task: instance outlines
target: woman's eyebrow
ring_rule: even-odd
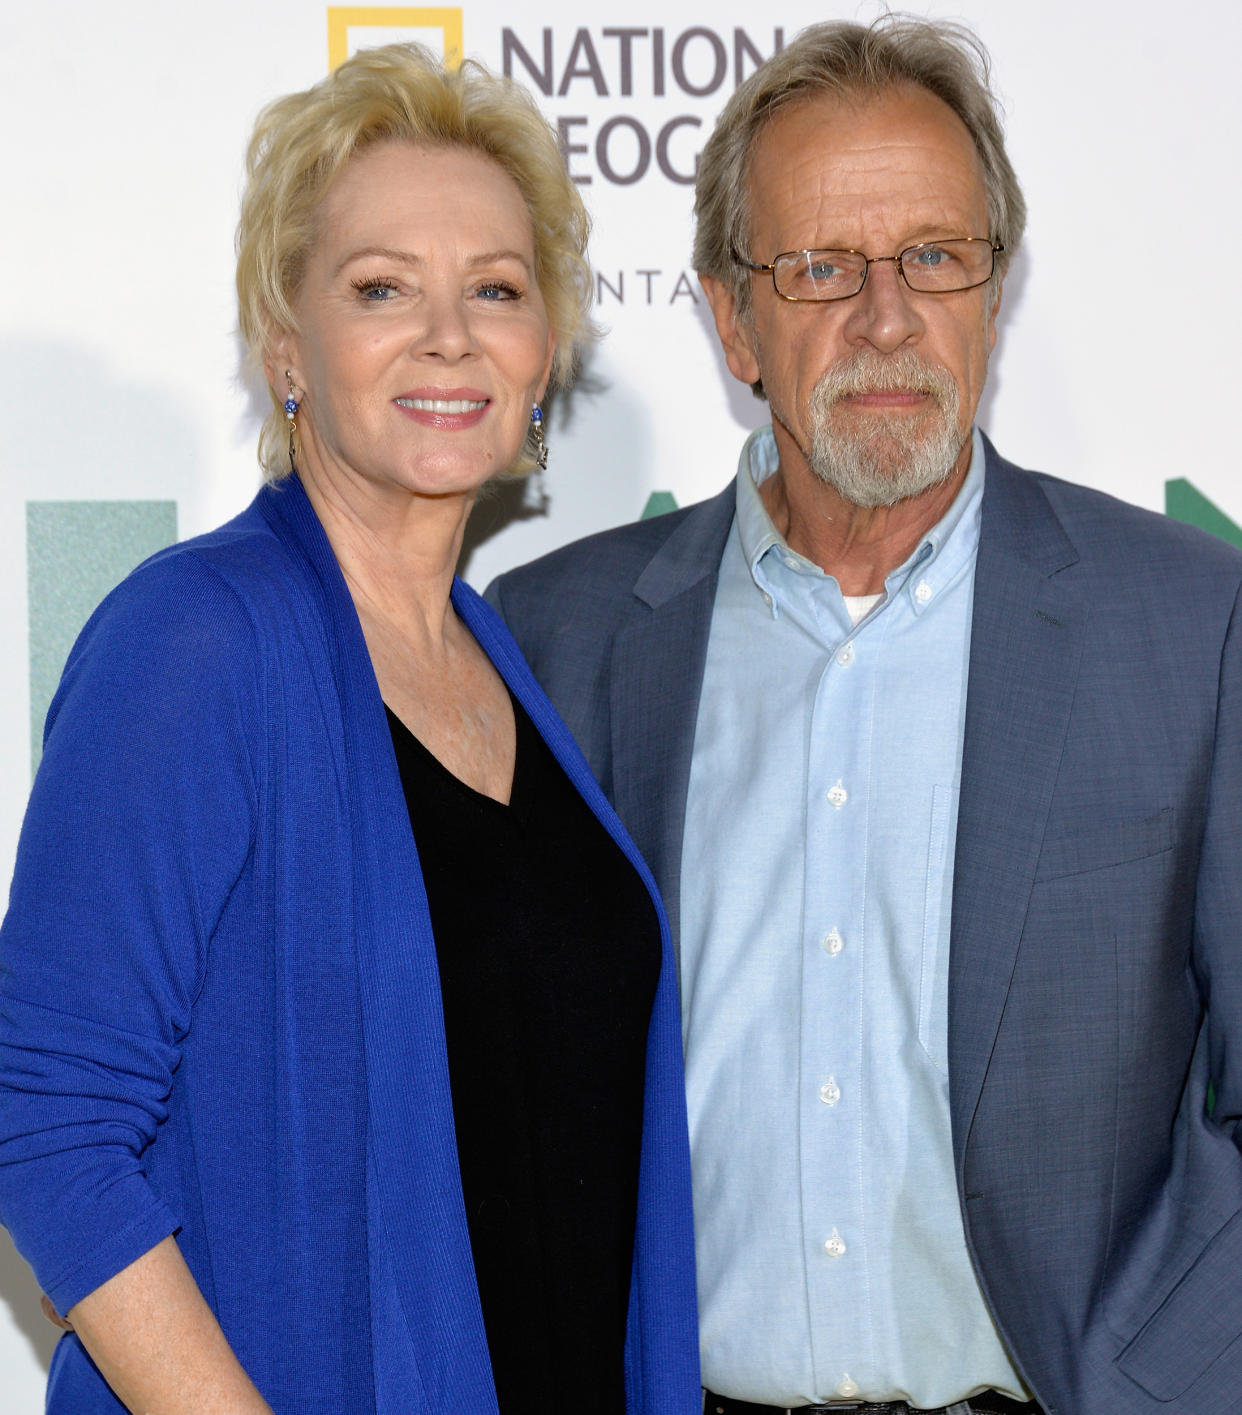
[[[371,245],[356,249],[348,253],[337,265],[333,274],[338,274],[350,264],[365,258],[376,257],[407,265],[418,266],[424,263],[423,258],[410,252],[388,247]],[[498,249],[478,253],[469,257],[466,263],[471,267],[512,259],[530,272],[531,263],[528,257],[519,251],[511,249]]]

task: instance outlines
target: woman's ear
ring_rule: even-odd
[[[549,327],[545,362],[540,379],[537,394],[535,401],[541,404],[546,394],[550,379],[556,352],[556,338],[554,332]]]
[[[279,402],[283,402],[289,394],[289,381],[302,387],[298,372],[297,343],[295,335],[289,330],[273,324],[267,328],[264,348],[263,367],[269,386]]]

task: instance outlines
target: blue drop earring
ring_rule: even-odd
[[[295,450],[294,438],[296,430],[296,415],[299,409],[299,403],[294,396],[294,386],[290,370],[285,369],[285,374],[289,390],[289,395],[284,402],[283,406],[289,426],[289,441],[288,446],[290,470],[296,471],[294,456]]]
[[[543,427],[544,416],[540,404],[536,403],[532,407],[530,418],[532,433],[532,438],[537,465],[540,471],[546,470],[548,462],[548,448],[544,438]]]

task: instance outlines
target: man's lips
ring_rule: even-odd
[[[934,395],[925,391],[904,389],[902,390],[871,390],[864,392],[843,394],[838,398],[838,402],[866,409],[916,407],[925,403]]]

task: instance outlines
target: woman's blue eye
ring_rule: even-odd
[[[385,302],[389,296],[395,293],[394,287],[386,281],[381,279],[368,279],[354,282],[354,288],[362,299],[369,302]]]
[[[511,300],[520,298],[521,292],[511,285],[502,281],[491,281],[479,287],[476,293],[481,298],[491,301]]]

